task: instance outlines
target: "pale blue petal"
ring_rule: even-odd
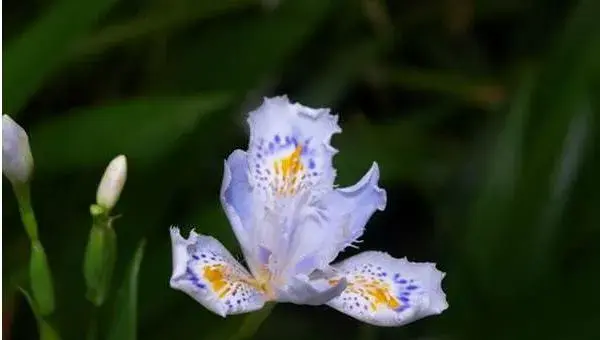
[[[266,300],[265,293],[252,284],[253,278],[241,264],[237,262],[221,243],[212,237],[197,234],[192,230],[187,240],[181,236],[178,228],[172,227],[170,231],[172,244],[172,257],[173,269],[170,281],[170,286],[187,294],[212,312],[222,316],[250,312],[262,308]]]
[[[324,249],[321,255],[320,266],[326,265],[335,259],[338,253],[361,237],[368,221],[376,210],[384,211],[386,204],[386,191],[378,186],[379,176],[379,168],[375,161],[369,171],[355,184],[349,187],[337,189],[331,192],[324,197],[320,203],[324,212],[323,215],[332,233],[330,245]]]
[[[290,102],[286,96],[271,98],[265,98],[263,104],[255,110],[249,113],[248,123],[250,127],[250,140],[248,150],[248,159],[250,174],[250,182],[269,203],[280,198],[293,196],[302,191],[309,190],[315,194],[331,190],[336,175],[332,165],[332,159],[337,150],[331,146],[330,141],[333,134],[342,132],[337,123],[338,117],[329,113],[329,109],[320,108],[316,109]]]
[[[348,284],[346,290],[326,304],[337,310],[361,321],[379,326],[400,326],[425,317],[441,313],[449,307],[441,284],[445,274],[437,269],[434,263],[418,263],[410,262],[406,258],[396,259],[386,253],[373,251],[367,251],[351,257],[333,266],[340,276],[346,278]]]
[[[221,190],[220,197],[223,208],[229,220],[235,235],[239,243],[252,272],[257,273],[261,267],[257,246],[253,241],[254,226],[262,211],[262,206],[253,194],[253,190],[248,180],[248,165],[246,152],[239,150],[235,150],[224,163],[224,173]]]
[[[337,123],[338,117],[330,114],[330,109],[305,107],[297,103],[291,103],[286,96],[272,98],[265,98],[261,106],[249,113],[250,139],[247,155],[247,171],[244,178],[244,189],[232,193],[242,196],[238,200],[251,203],[252,209],[250,214],[256,223],[260,223],[260,228],[249,228],[245,225],[242,208],[238,213],[244,229],[253,234],[251,238],[258,262],[267,260],[269,269],[278,278],[287,279],[295,274],[296,263],[304,259],[308,253],[313,253],[319,248],[324,238],[320,235],[327,235],[327,230],[319,231],[320,222],[313,222],[317,209],[311,204],[323,195],[332,190],[335,173],[331,161],[337,150],[330,145],[332,134],[342,132]],[[310,272],[306,260],[298,269]],[[226,196],[226,201],[233,205],[243,205]],[[314,236],[306,234],[309,229],[315,232]]]
[[[252,189],[248,181],[248,165],[246,152],[239,150],[235,150],[224,163],[224,174],[221,189],[221,202],[228,218],[238,237],[249,232],[252,226],[253,204],[252,193]]]

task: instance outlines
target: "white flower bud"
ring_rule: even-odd
[[[28,181],[33,170],[33,158],[31,152],[27,134],[24,129],[7,115],[3,115],[2,120],[2,165],[4,175],[14,184],[24,183]]]
[[[123,155],[119,155],[111,161],[106,169],[104,174],[98,187],[97,196],[96,195],[97,204],[106,209],[107,210],[111,210],[118,200],[126,180],[127,172],[127,166],[126,157]]]

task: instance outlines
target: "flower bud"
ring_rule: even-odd
[[[33,170],[33,159],[30,148],[28,136],[24,129],[7,115],[3,115],[2,120],[2,154],[3,174],[9,179],[13,185],[18,184],[26,183],[29,179]]]
[[[98,187],[96,199],[98,205],[109,211],[113,208],[118,200],[126,180],[127,172],[127,165],[126,158],[124,155],[120,155],[111,161],[106,169],[104,174]]]

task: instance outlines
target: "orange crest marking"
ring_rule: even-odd
[[[273,162],[273,167],[276,175],[275,182],[275,188],[276,194],[283,196],[293,195],[298,191],[299,183],[299,176],[302,181],[301,173],[304,171],[304,167],[301,161],[300,156],[302,152],[302,146],[298,145],[290,155]]]

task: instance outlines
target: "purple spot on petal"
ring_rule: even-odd
[[[308,167],[309,165],[309,169],[314,169],[315,167],[315,163],[313,159],[310,159],[309,162]]]
[[[259,246],[259,255],[258,253],[259,261],[263,264],[267,265],[271,254],[271,251],[266,248]]]
[[[418,286],[414,285],[410,285],[405,288],[409,290],[414,290],[418,288]]]
[[[274,138],[274,139],[276,143],[280,143],[281,139],[279,135],[277,133]]]

